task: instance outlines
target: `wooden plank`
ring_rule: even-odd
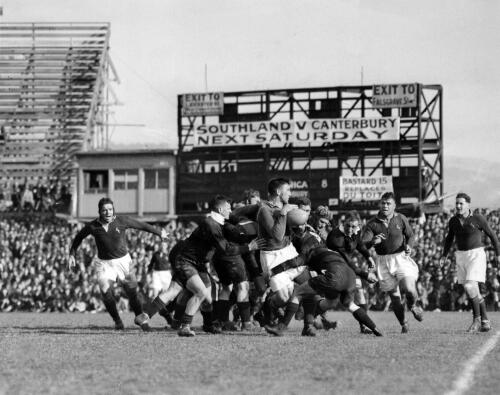
[[[73,30],[77,31],[88,30],[108,30],[110,26],[109,22],[97,23],[77,22],[69,24],[70,23],[39,23],[41,22],[33,23],[13,23],[5,22],[0,25],[0,30],[8,31],[9,30],[17,31],[30,30],[54,31]]]

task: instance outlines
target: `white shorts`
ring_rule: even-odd
[[[120,258],[113,259],[107,260],[103,260],[96,258],[95,262],[97,278],[100,281],[123,281],[130,273],[130,265],[132,260],[128,252],[126,255]]]
[[[463,284],[467,281],[485,282],[486,278],[486,274],[487,260],[485,251],[483,247],[473,249],[464,251],[455,251],[457,274],[457,281],[459,284]]]
[[[171,282],[172,276],[172,272],[169,270],[153,270],[152,275],[152,277],[151,288],[158,291],[165,290],[169,288]]]
[[[413,259],[404,252],[394,254],[382,255],[376,257],[377,266],[376,267],[379,284],[381,291],[386,292],[395,290],[402,279],[408,277],[413,278],[417,281],[419,272],[417,264],[413,260]]]
[[[298,256],[298,254],[293,244],[288,244],[290,245],[278,250],[268,251],[260,250],[260,256],[261,264],[264,272],[270,279],[269,284],[273,292],[286,287],[293,287],[293,280],[304,271],[305,266],[300,266],[296,268],[292,268],[280,273],[273,275],[271,270],[275,267],[286,261],[294,258]]]

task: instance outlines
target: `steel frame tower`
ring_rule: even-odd
[[[182,214],[192,214],[206,209],[206,203],[214,194],[223,193],[238,199],[243,190],[252,187],[265,193],[265,186],[268,179],[279,174],[301,181],[308,189],[313,205],[328,204],[332,210],[357,209],[369,209],[374,207],[371,203],[345,205],[337,200],[339,191],[338,178],[342,176],[358,176],[387,175],[392,176],[398,204],[411,202],[415,204],[438,202],[443,193],[443,90],[441,85],[426,85],[417,83],[417,103],[415,107],[401,108],[375,108],[373,104],[373,86],[345,86],[321,88],[250,91],[224,93],[224,115],[184,116],[182,110],[182,94],[178,98],[178,133],[179,143],[177,173],[177,213]],[[277,149],[264,146],[193,147],[194,130],[198,125],[211,123],[340,118],[366,118],[385,116],[400,117],[400,141],[327,143],[320,146],[294,147],[289,144]]]

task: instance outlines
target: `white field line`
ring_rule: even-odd
[[[486,356],[486,355],[494,349],[497,343],[500,338],[500,331],[497,331],[493,336],[489,338],[487,342],[479,349],[473,357],[464,364],[464,368],[460,374],[457,379],[453,384],[453,389],[445,393],[445,395],[460,395],[465,393],[470,387],[473,383],[474,379],[474,373],[475,371]]]

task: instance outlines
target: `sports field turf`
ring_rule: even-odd
[[[124,315],[126,331],[114,332],[108,314],[64,314],[0,313],[0,394],[139,394],[270,394],[442,394],[453,389],[454,383],[462,376],[464,367],[489,339],[497,338],[500,327],[500,313],[491,313],[493,328],[491,332],[470,335],[463,331],[471,322],[470,313],[427,313],[422,324],[410,318],[411,333],[402,335],[392,313],[370,313],[386,335],[382,338],[359,334],[357,324],[348,312],[330,313],[330,318],[339,320],[339,327],[333,331],[319,331],[316,338],[300,337],[301,323],[294,320],[288,334],[280,339],[263,333],[240,333],[209,335],[198,330],[195,338],[179,338],[175,332],[161,329],[164,321],[156,316],[152,322],[157,330],[151,333],[143,333],[133,325],[133,315]],[[500,394],[500,340],[478,364],[470,394]],[[195,330],[200,321],[198,316],[195,321]]]

